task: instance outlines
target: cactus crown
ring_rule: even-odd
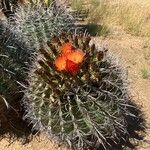
[[[90,42],[91,37],[83,34],[76,35],[63,33],[59,37],[55,36],[45,44],[41,46],[39,55],[31,73],[29,75],[29,87],[25,92],[25,96],[23,100],[23,103],[27,112],[24,118],[29,119],[35,129],[47,132],[52,137],[56,138],[69,144],[72,149],[80,149],[97,148],[106,149],[110,148],[110,143],[118,143],[128,135],[126,116],[132,116],[128,108],[133,107],[129,103],[130,98],[127,91],[127,84],[124,72],[112,58],[108,53],[106,49],[99,50],[95,45]]]
[[[91,38],[89,37],[84,37],[84,40],[81,34],[78,38],[78,36],[72,37],[72,34],[69,35],[65,34],[61,34],[59,38],[55,36],[54,36],[52,40],[47,42],[47,47],[42,46],[39,50],[43,56],[43,59],[38,60],[39,67],[38,68],[35,72],[36,73],[40,76],[47,82],[49,82],[52,87],[52,89],[57,90],[53,93],[58,92],[58,96],[60,96],[60,92],[63,96],[65,91],[71,89],[73,85],[77,84],[82,85],[90,83],[93,84],[101,79],[100,74],[97,74],[97,69],[95,65],[96,62],[100,62],[105,52],[101,51],[97,53],[93,52],[95,51],[95,47],[94,43],[90,48],[89,43]],[[67,52],[61,52],[60,54],[60,49],[68,51],[69,49],[70,48],[65,46],[70,44],[71,46],[71,51]],[[59,62],[60,58],[64,59],[64,63],[66,64],[63,64],[63,60]],[[57,66],[61,65],[62,69],[61,71]],[[79,43],[79,42],[83,44],[80,48]],[[57,88],[56,88],[58,84],[62,86]],[[50,48],[50,50],[47,49]]]

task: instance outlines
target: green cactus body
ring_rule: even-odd
[[[28,129],[30,128],[25,128],[27,124],[22,120],[23,111],[20,102],[23,96],[23,92],[21,92],[25,89],[26,81],[28,75],[28,71],[32,61],[32,54],[33,50],[27,46],[26,42],[23,39],[23,37],[10,29],[10,27],[7,23],[1,22],[0,23],[0,130],[1,134],[3,134],[9,132],[9,134],[10,138],[23,137],[23,138],[29,133]]]
[[[127,125],[127,116],[133,118],[135,116],[128,110],[134,106],[130,105],[130,99],[127,88],[127,75],[125,70],[117,62],[107,50],[100,48],[91,42],[90,41],[90,37],[81,35],[63,34],[58,37],[54,37],[46,46],[45,44],[40,48],[40,52],[32,70],[29,75],[29,86],[25,91],[25,96],[23,100],[23,105],[25,106],[26,114],[23,119],[28,119],[33,126],[33,129],[48,133],[49,136],[60,141],[64,141],[73,149],[88,149],[92,148],[105,149],[109,149],[112,145],[112,143],[118,143],[128,136]],[[64,72],[58,72],[54,65],[54,61],[56,58],[56,54],[59,54],[59,49],[63,42],[69,42],[73,44],[74,48],[83,50],[86,54],[85,59],[82,64],[80,69],[76,75],[74,75]]]
[[[27,69],[29,65],[30,63],[31,65],[31,51],[34,51],[30,49],[23,40],[23,39],[10,29],[9,30],[9,26],[7,23],[1,22],[0,25],[0,42],[1,40],[0,47],[0,95],[4,95],[8,101],[8,103],[12,100],[13,102],[13,97],[17,92],[19,95],[19,92],[22,88],[21,84],[24,84],[25,80],[27,76]]]

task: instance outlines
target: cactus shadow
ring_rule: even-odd
[[[147,129],[146,122],[144,115],[139,106],[134,103],[131,100],[129,104],[135,107],[129,109],[129,112],[135,116],[137,117],[126,116],[127,125],[127,129],[129,134],[129,140],[123,144],[130,148],[133,149],[135,149],[138,143],[138,141],[142,141],[143,140],[146,133],[146,127]],[[133,138],[135,142],[132,141]]]
[[[140,109],[136,104],[131,101],[128,103],[133,106],[132,108],[130,107],[128,111],[134,115],[136,117],[130,116],[124,116],[127,123],[127,128],[128,134],[126,135],[124,135],[124,141],[123,139],[116,143],[115,142],[110,140],[111,139],[107,139],[108,144],[109,142],[110,147],[107,147],[107,150],[136,150],[136,148],[138,145],[138,143],[144,139],[146,132],[146,122],[144,116],[144,115]],[[105,150],[101,144],[100,147],[95,148],[94,150]],[[93,150],[93,148],[89,149],[92,150]]]
[[[124,138],[127,140],[122,140],[121,142],[116,145],[114,145],[115,149],[113,148],[109,150],[132,150],[136,149],[136,146],[137,148],[139,142],[143,140],[146,133],[146,122],[143,114],[139,107],[134,103],[132,102],[129,103],[133,106],[135,107],[129,109],[129,110],[132,114],[136,116],[137,117],[126,116],[127,128],[128,133],[127,137]]]
[[[32,138],[35,133],[32,133],[31,135],[31,130],[32,126],[28,124],[28,123],[23,120],[22,121],[22,117],[24,113],[24,111],[20,103],[20,98],[21,100],[22,96],[21,94],[19,97],[13,99],[12,103],[9,104],[11,105],[7,108],[6,106],[1,105],[0,110],[0,140],[6,138],[10,140],[10,143],[12,143],[17,140],[21,141],[23,145],[24,144],[29,143],[32,139]]]
[[[76,27],[80,28],[78,29],[82,31],[86,31],[92,36],[102,36],[106,37],[110,32],[109,28],[107,26],[98,24],[91,23],[89,24],[80,24]]]

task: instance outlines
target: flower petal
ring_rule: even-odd
[[[61,49],[61,54],[65,54],[69,53],[73,51],[73,47],[71,43],[67,42],[68,43],[65,43],[61,46],[60,51]]]
[[[61,56],[57,57],[54,63],[58,71],[61,71],[66,69],[66,58],[64,56]]]
[[[73,62],[78,64],[83,62],[85,54],[84,52],[80,50],[75,50],[77,51],[74,51],[70,53],[69,52],[66,56],[67,59]]]
[[[79,69],[79,65],[70,60],[67,59],[66,62],[66,70],[72,74],[76,74]]]

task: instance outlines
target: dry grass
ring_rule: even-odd
[[[46,4],[46,6],[50,4],[52,4],[50,3],[54,1],[52,0],[18,0],[18,2],[22,4],[27,3],[35,4],[36,5],[42,2],[42,3]]]
[[[122,26],[123,29],[129,33],[135,35],[146,36],[150,36],[150,10],[150,1],[148,0],[143,1],[137,0],[131,0],[133,1],[125,0],[119,0],[115,2],[116,1],[112,0],[113,1],[109,2],[107,12],[106,23],[109,24],[114,25],[114,24]],[[108,4],[108,0],[104,0],[106,4],[106,1]]]
[[[134,35],[143,36],[150,36],[150,0],[104,0],[88,0],[90,1],[84,0],[71,0],[72,2],[72,7],[79,9],[82,9],[83,7],[83,3],[84,5],[86,1],[89,5],[90,11],[88,19],[89,24],[90,23],[98,23],[106,26],[106,24],[110,28],[117,25],[117,26],[121,26],[126,32]]]

